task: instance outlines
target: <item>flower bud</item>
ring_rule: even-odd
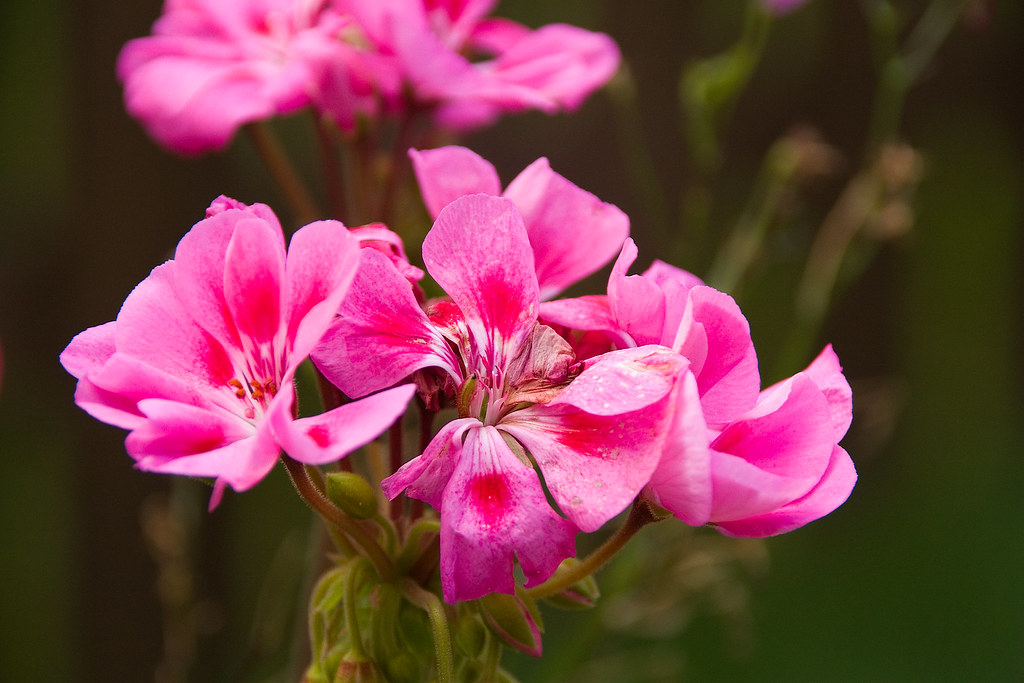
[[[367,480],[357,474],[350,472],[332,472],[327,475],[326,492],[331,501],[347,514],[357,520],[365,520],[374,517],[378,510],[378,500],[374,490]]]
[[[373,662],[363,655],[350,651],[341,660],[333,683],[377,683],[383,680]]]
[[[541,656],[541,638],[542,626],[535,605],[518,595],[494,593],[485,596],[479,600],[482,613],[493,633],[509,646],[536,657]]]

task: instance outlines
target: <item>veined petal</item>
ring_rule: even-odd
[[[406,463],[396,472],[381,482],[382,488],[386,496],[392,500],[404,490],[409,497],[425,501],[436,509],[441,510],[443,492],[451,477],[457,460],[461,457],[463,434],[468,430],[481,424],[476,418],[461,418],[447,423],[433,438],[421,455]]]
[[[267,344],[273,341],[282,327],[283,318],[282,303],[282,288],[285,270],[285,252],[274,229],[264,221],[253,218],[246,218],[237,222],[225,256],[224,283],[225,300],[236,328],[243,337],[247,337],[259,344]]]
[[[766,514],[715,524],[726,535],[740,537],[764,537],[788,532],[831,513],[848,498],[857,480],[857,474],[852,461],[846,451],[837,445],[833,449],[826,471],[819,482],[805,495]]]
[[[534,254],[541,299],[550,299],[569,286],[598,270],[614,257],[629,234],[629,219],[618,207],[604,202],[552,170],[546,158],[540,158],[521,172],[507,187],[504,196],[513,201],[522,213]]]
[[[534,405],[505,416],[499,426],[524,445],[540,467],[549,490],[562,512],[583,531],[594,531],[625,508],[647,484],[659,461],[673,404],[668,396],[676,380],[686,368],[686,360],[666,350],[654,351],[648,348],[609,353],[581,374],[551,403]]]
[[[469,149],[457,145],[428,150],[410,150],[409,154],[428,213],[435,219],[445,206],[461,196],[481,193],[494,196],[501,196],[500,179],[493,165]]]
[[[286,265],[288,289],[287,299],[288,335],[291,342],[292,364],[298,364],[307,356],[329,327],[356,274],[360,258],[359,244],[338,221],[319,221],[308,225],[296,232],[289,243]]]
[[[484,367],[503,371],[531,331],[538,315],[539,293],[532,252],[521,215],[512,202],[506,199],[481,195],[470,195],[456,200],[443,209],[423,244],[423,255],[428,271],[462,311],[482,357]]]
[[[530,586],[539,583],[553,574],[562,560],[575,554],[574,539],[576,528],[572,523],[558,516],[548,503],[536,472],[516,457],[494,427],[482,426],[468,430],[456,467],[444,492],[441,514],[441,576],[445,600],[450,603],[475,599],[493,592],[513,593],[514,589],[514,557],[518,559]]]
[[[307,464],[319,465],[336,461],[376,438],[388,428],[403,412],[415,392],[415,385],[407,384],[344,405],[322,414],[300,419],[292,419],[292,403],[289,391],[287,404],[279,409],[272,407],[268,415],[274,435],[283,449],[294,459]]]
[[[439,367],[453,373],[457,371],[457,363],[451,358],[445,341],[431,324],[415,299],[411,285],[386,256],[374,250],[360,250],[360,265],[354,281],[342,303],[338,315],[312,354],[313,361],[325,376],[348,396],[359,397],[393,385],[418,370],[428,367]]]

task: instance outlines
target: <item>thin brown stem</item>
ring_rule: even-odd
[[[286,197],[301,224],[306,224],[317,220],[321,214],[301,177],[267,124],[263,122],[254,122],[244,126],[265,165]]]

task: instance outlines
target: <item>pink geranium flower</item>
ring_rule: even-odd
[[[429,150],[409,150],[426,208],[435,219],[442,209],[460,196],[479,193],[505,197],[513,201],[523,217],[533,252],[541,299],[546,300],[605,265],[620,249],[629,232],[629,219],[620,209],[599,199],[552,170],[546,158],[538,159],[521,172],[503,192],[497,172],[493,165],[472,151],[463,147],[452,146]],[[580,248],[580,239],[586,240],[586,248]]]
[[[607,296],[592,296],[542,303],[542,319],[556,325],[589,333],[590,349],[603,349],[592,335],[598,335],[605,348],[660,344],[687,358],[687,376],[680,378],[675,398],[679,406],[666,439],[665,453],[648,486],[653,498],[689,525],[715,524],[728,535],[761,536],[787,532],[834,510],[847,498],[857,478],[851,458],[838,444],[851,424],[852,395],[833,351],[829,347],[803,372],[762,392],[749,326],[732,297],[705,285],[694,275],[657,261],[641,275],[626,275],[638,252],[628,239],[610,275]],[[699,402],[700,412],[691,408]]]
[[[724,424],[708,425],[708,441],[695,438],[697,423],[689,422],[690,431],[678,429],[668,438],[664,456],[650,482],[651,496],[685,522],[695,525],[710,523],[729,536],[760,537],[786,533],[832,512],[848,498],[858,477],[849,454],[838,444],[849,428],[852,417],[852,394],[833,350],[829,346],[804,371],[761,392],[754,408]]]
[[[124,83],[126,108],[160,144],[178,153],[190,155],[223,148],[242,124],[292,112],[312,104],[333,116],[341,126],[351,127],[357,114],[375,110],[378,88],[397,89],[397,76],[386,61],[344,39],[355,30],[351,19],[338,12],[328,0],[166,0],[162,17],[155,23],[151,36],[130,41],[121,52],[117,65],[118,78]]]
[[[502,113],[536,108],[547,112],[576,109],[588,95],[608,81],[618,68],[620,57],[617,46],[608,36],[557,23],[534,30],[507,20],[486,18],[498,0],[338,0],[338,5],[355,18],[372,44],[383,54],[394,58],[418,105],[435,106],[438,121],[451,128],[465,130],[490,123]],[[471,61],[468,55],[484,55],[483,61]]]
[[[216,505],[226,485],[240,491],[252,487],[270,471],[283,447],[295,459],[312,465],[334,461],[381,434],[402,412],[415,390],[410,384],[315,416],[295,419],[294,373],[326,330],[354,276],[360,253],[357,240],[337,221],[314,222],[295,233],[287,253],[279,221],[266,205],[248,206],[222,197],[179,243],[173,259],[158,267],[129,295],[115,321],[89,329],[76,336],[60,356],[63,366],[78,379],[75,402],[97,419],[130,430],[125,446],[141,470],[217,478],[211,508]]]
[[[351,396],[364,395],[426,370],[441,374],[460,415],[441,429],[424,452],[382,483],[389,498],[403,492],[432,504],[441,514],[441,576],[445,598],[450,602],[477,598],[488,593],[514,591],[513,564],[517,560],[531,586],[549,577],[563,559],[574,554],[573,539],[576,530],[593,531],[625,508],[643,487],[656,467],[676,378],[685,374],[686,360],[662,347],[642,347],[604,355],[576,365],[569,345],[549,328],[538,324],[539,288],[530,244],[521,214],[509,199],[470,194],[442,209],[422,248],[428,271],[451,297],[421,310],[407,281],[384,256],[365,250],[357,279],[332,328],[312,356],[325,375]],[[540,476],[564,517],[548,504]]]

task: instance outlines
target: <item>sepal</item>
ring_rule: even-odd
[[[479,604],[485,621],[495,635],[503,642],[511,647],[536,657],[540,657],[542,650],[541,635],[543,631],[543,625],[535,602],[518,591],[515,595],[492,593],[479,599]]]

